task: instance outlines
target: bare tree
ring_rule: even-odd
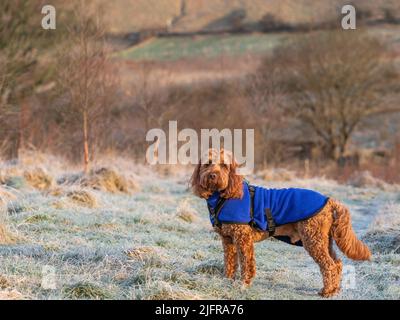
[[[262,161],[264,166],[267,166],[267,161],[279,155],[279,151],[274,143],[277,130],[283,126],[285,121],[283,110],[283,106],[284,92],[280,82],[280,69],[270,60],[266,60],[263,64],[262,70],[251,75],[248,78],[245,95],[249,102],[248,106],[250,107],[251,113],[253,115],[254,127],[260,130],[262,138]]]
[[[101,25],[99,14],[98,12],[93,13],[82,1],[75,13],[75,19],[76,23],[70,27],[69,49],[65,48],[61,56],[61,63],[58,71],[60,88],[65,91],[67,95],[69,108],[65,110],[64,116],[75,122],[79,123],[80,128],[84,167],[84,171],[88,172],[92,153],[91,148],[91,143],[94,139],[91,135],[94,131],[101,123],[106,113],[112,106],[115,100],[113,95],[115,88],[116,80],[113,73],[110,69],[109,58],[106,50],[104,29]]]
[[[357,125],[367,116],[393,108],[385,103],[390,84],[395,77],[386,48],[376,38],[372,38],[362,31],[350,32],[335,31],[320,32],[306,36],[281,50],[277,51],[273,59],[273,63],[278,64],[281,69],[282,83],[287,93],[286,111],[305,125],[311,128],[319,139],[327,157],[336,160],[345,154],[348,142]]]

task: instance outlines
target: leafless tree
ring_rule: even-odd
[[[303,37],[275,53],[272,63],[279,65],[282,78],[282,84],[285,88],[287,95],[286,111],[292,116],[302,121],[304,125],[310,127],[319,139],[328,158],[337,160],[345,154],[348,142],[357,125],[366,117],[392,108],[394,106],[386,104],[388,92],[395,75],[385,46],[376,39],[372,38],[361,30],[350,32],[341,30],[314,33]],[[268,59],[268,65],[272,62]]]
[[[274,144],[274,133],[284,125],[285,119],[283,110],[284,92],[280,82],[279,68],[270,61],[266,59],[261,70],[249,76],[247,80],[247,84],[245,92],[246,97],[249,101],[248,106],[253,116],[253,126],[261,132],[262,145],[261,149],[263,154],[262,159],[263,165],[266,166],[268,160],[278,157],[280,152]]]
[[[106,114],[111,108],[114,102],[116,79],[111,69],[105,41],[104,27],[102,27],[101,20],[98,12],[92,12],[85,2],[80,2],[80,5],[75,12],[75,24],[69,28],[70,36],[68,43],[69,48],[65,48],[61,54],[60,64],[58,69],[59,79],[58,78],[60,89],[65,90],[68,100],[68,107],[63,115],[71,121],[79,124],[79,130],[81,133],[81,139],[83,155],[84,171],[88,173],[92,152],[91,147],[94,137],[94,132],[104,119]]]

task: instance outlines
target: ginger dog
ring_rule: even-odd
[[[319,294],[324,297],[329,297],[339,293],[342,273],[342,262],[337,256],[333,248],[333,242],[335,241],[340,250],[348,257],[354,260],[369,260],[371,256],[369,248],[357,238],[352,228],[349,210],[339,202],[326,197],[326,202],[316,214],[306,219],[299,221],[282,225],[277,224],[274,232],[261,230],[250,223],[222,223],[214,225],[214,230],[220,235],[224,251],[224,272],[226,277],[234,279],[239,262],[241,269],[241,278],[244,285],[249,286],[256,273],[256,266],[254,250],[254,243],[268,238],[272,236],[287,236],[293,244],[300,240],[304,248],[319,266],[323,280],[323,287]],[[237,165],[230,151],[210,149],[208,153],[208,158],[196,166],[191,178],[191,187],[195,195],[207,200],[214,194],[218,193],[219,197],[228,200],[244,199],[244,178],[236,173]]]

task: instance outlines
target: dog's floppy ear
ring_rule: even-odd
[[[230,154],[228,158],[229,160],[229,168],[228,185],[227,187],[221,195],[224,198],[238,198],[238,199],[242,198],[243,194],[243,178],[242,176],[237,174],[236,171],[238,165],[235,160],[232,154]]]
[[[207,199],[211,194],[211,192],[202,187],[200,183],[200,173],[201,163],[199,162],[196,166],[192,175],[190,179],[190,183],[192,191],[195,195],[201,198]]]

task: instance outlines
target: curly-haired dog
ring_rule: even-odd
[[[227,151],[210,149],[207,156],[206,160],[202,159],[195,169],[191,179],[192,190],[198,196],[207,200],[210,213],[210,218],[215,230],[221,237],[224,251],[225,273],[226,277],[233,279],[239,262],[241,267],[241,277],[244,285],[250,285],[256,273],[256,267],[254,249],[254,243],[272,236],[279,238],[285,237],[293,244],[302,245],[319,266],[323,279],[323,288],[319,293],[324,297],[329,297],[339,292],[342,270],[342,261],[337,257],[333,247],[334,240],[343,253],[348,257],[355,260],[369,260],[371,256],[369,248],[357,238],[352,228],[350,214],[347,208],[337,201],[310,190],[302,189],[268,189],[260,187],[249,186],[242,176],[236,173],[237,165],[231,153]],[[260,213],[260,208],[264,209],[265,213]]]

